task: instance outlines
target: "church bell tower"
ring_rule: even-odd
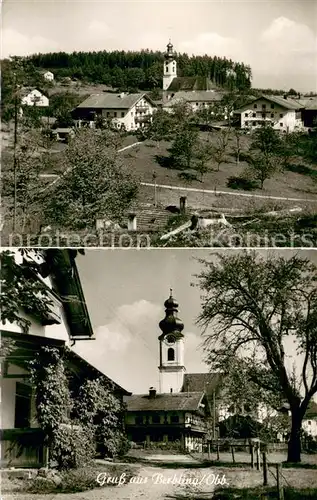
[[[171,289],[169,298],[164,302],[165,310],[165,318],[160,321],[159,326],[162,332],[158,338],[159,342],[160,362],[159,366],[160,382],[160,393],[169,393],[180,392],[182,388],[185,371],[184,360],[184,337],[183,333],[184,325],[181,320],[177,317],[178,309],[178,305],[172,295]]]
[[[167,50],[163,57],[165,57],[163,75],[163,91],[167,90],[173,80],[173,79],[177,77],[177,69],[176,56],[171,42],[170,40],[167,46]]]

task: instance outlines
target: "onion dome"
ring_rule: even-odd
[[[175,54],[173,49],[173,45],[170,40],[169,43],[167,45],[167,52],[165,54],[165,58],[174,58],[175,56]]]
[[[159,326],[163,333],[162,332],[161,338],[168,334],[174,333],[173,334],[179,337],[183,337],[182,330],[184,329],[184,325],[182,321],[177,317],[178,309],[178,304],[175,300],[172,295],[172,290],[170,290],[170,295],[168,299],[164,302],[165,310],[165,318],[160,321]]]

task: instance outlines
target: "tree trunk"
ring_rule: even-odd
[[[288,445],[288,451],[287,462],[295,463],[301,461],[301,441],[300,436],[301,426],[302,420],[298,414],[298,410],[292,413],[292,420],[291,431],[289,440]]]

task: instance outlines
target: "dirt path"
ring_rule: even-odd
[[[37,494],[9,495],[3,495],[0,500],[34,500],[128,500],[133,499],[156,500],[170,500],[185,497],[191,497],[191,494],[204,492],[210,494],[214,491],[215,485],[209,483],[213,483],[213,475],[210,470],[202,469],[167,469],[160,467],[145,466],[138,470],[138,475],[134,476],[130,481],[118,486],[105,487],[78,493],[38,495]]]
[[[242,488],[260,486],[263,480],[262,473],[248,467],[242,468],[205,468],[201,467],[193,468],[174,468],[146,465],[136,469],[136,474],[132,480],[120,486],[105,487],[79,493],[67,494],[30,495],[26,494],[16,496],[10,495],[3,495],[0,500],[132,500],[136,499],[153,500],[180,500],[191,499],[197,496],[210,500],[217,485],[222,481],[224,485]],[[294,469],[283,469],[283,484],[286,486],[290,485],[298,488],[317,487],[317,477],[316,470]],[[276,481],[274,476],[275,470],[273,467],[268,477],[269,485],[276,486]]]
[[[216,192],[218,195],[221,194],[234,196],[239,197],[254,198],[271,200],[275,200],[297,202],[301,202],[316,203],[317,199],[296,198],[282,197],[275,196],[254,194],[246,193],[240,193],[229,191],[223,191],[217,189]],[[215,194],[215,190],[202,189],[186,187],[158,184],[142,182],[140,184],[143,186],[171,190],[190,192],[205,194]]]

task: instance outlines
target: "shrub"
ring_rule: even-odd
[[[93,489],[99,486],[97,479],[98,473],[94,467],[86,467],[65,472],[62,477],[62,482],[59,490],[64,493],[69,492],[79,492],[88,490]]]
[[[57,462],[59,469],[65,469],[82,467],[90,463],[95,453],[94,434],[88,430],[88,428],[83,429],[81,426],[60,426],[60,428],[54,432],[54,440],[52,444],[51,455],[51,459]]]
[[[43,477],[35,477],[31,482],[31,483],[26,485],[26,491],[29,492],[37,494],[40,493],[44,493],[46,494],[55,492],[57,488],[56,484],[51,480]]]
[[[133,476],[132,471],[125,465],[111,465],[109,466],[100,468],[96,466],[83,467],[63,472],[60,477],[61,481],[57,484],[51,479],[39,476],[27,482],[20,491],[37,494],[41,493],[45,494],[50,493],[70,493],[81,492],[100,487],[115,486],[117,484],[105,481],[104,484],[97,481],[98,475],[103,474],[107,477],[111,476],[112,477],[119,478],[123,472],[127,481]]]
[[[185,181],[190,182],[197,180],[197,172],[196,172],[192,170],[186,170],[184,171],[179,173],[178,176],[181,179]]]
[[[188,215],[184,214],[176,214],[169,217],[169,218],[166,225],[166,230],[172,230],[176,228],[189,221],[190,217]]]
[[[232,189],[238,189],[245,190],[249,191],[257,188],[257,184],[252,180],[242,177],[229,177],[227,183],[227,187],[231,188]]]

